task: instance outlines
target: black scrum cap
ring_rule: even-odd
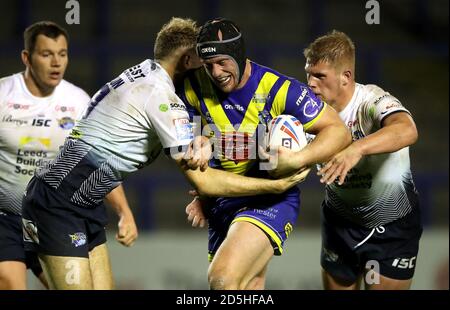
[[[197,40],[197,52],[200,58],[206,59],[218,56],[227,56],[231,58],[236,62],[239,71],[238,76],[240,81],[244,72],[246,61],[244,41],[241,33],[236,24],[229,20],[222,18],[218,18],[216,19],[210,20],[201,27]]]

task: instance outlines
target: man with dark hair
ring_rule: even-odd
[[[67,32],[54,22],[42,21],[29,26],[24,33],[24,44],[25,48],[22,52],[22,60],[26,68],[24,72],[19,73],[0,79],[0,252],[0,289],[26,289],[26,269],[30,267],[37,277],[47,286],[37,256],[24,251],[21,215],[23,194],[27,184],[37,169],[47,163],[55,157],[60,146],[89,103],[89,96],[81,89],[62,79],[68,63],[68,53]],[[137,237],[137,231],[133,216],[124,197],[123,190],[119,189],[109,197],[114,208],[121,216],[118,241],[129,246]]]
[[[245,52],[243,36],[237,25],[230,20],[218,18],[209,21],[202,26],[197,41],[197,52],[204,62],[204,66],[188,75],[179,89],[179,94],[188,107],[191,117],[200,116],[204,124],[216,129],[212,133],[219,146],[227,146],[224,151],[211,161],[210,165],[237,174],[259,177],[268,177],[267,172],[259,169],[256,158],[242,156],[240,149],[249,150],[243,154],[254,154],[250,146],[240,145],[242,141],[252,141],[257,137],[257,126],[281,114],[293,115],[301,122],[306,132],[317,134],[317,139],[299,152],[292,152],[282,146],[278,150],[278,166],[270,175],[278,176],[300,171],[314,164],[327,160],[350,143],[351,137],[336,112],[315,96],[307,86],[291,78],[249,60]],[[208,273],[208,280],[211,289],[263,289],[265,284],[265,276],[268,264],[273,255],[282,255],[283,246],[297,219],[300,204],[299,189],[295,187],[283,194],[233,198],[218,197],[205,207],[209,217],[209,257],[211,262]],[[197,199],[188,209],[189,218],[201,224]]]
[[[33,24],[26,28],[24,32],[24,49],[31,54],[35,51],[34,50],[38,36],[43,34],[44,36],[52,39],[56,39],[60,36],[64,37],[67,43],[69,42],[69,39],[67,31],[56,23],[49,21],[42,21]]]
[[[366,272],[377,274],[364,282],[366,289],[408,289],[412,282],[422,229],[417,194],[410,167],[409,146],[417,142],[418,134],[414,121],[410,113],[397,98],[375,85],[364,85],[355,82],[355,47],[351,39],[343,32],[334,31],[316,39],[304,51],[308,84],[317,96],[324,100],[334,108],[352,133],[353,142],[320,168],[321,182],[326,184],[326,195],[322,205],[322,247],[321,260],[324,289],[359,289]]]

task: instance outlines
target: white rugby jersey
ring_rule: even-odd
[[[56,159],[38,173],[38,177],[62,194],[74,204],[85,207],[93,207],[101,203],[105,195],[120,183],[129,174],[149,164],[158,156],[162,148],[166,149],[188,145],[193,137],[192,126],[189,122],[189,117],[184,104],[176,95],[173,83],[167,72],[158,64],[150,59],[145,61],[124,71],[121,75],[104,86],[94,95],[84,116],[73,130]]]
[[[49,97],[37,97],[32,95],[26,86],[22,72],[0,79],[0,209],[19,214],[21,213],[21,203],[24,191],[29,181],[37,169],[53,159],[74,125],[75,120],[79,118],[89,102],[89,96],[81,89],[66,81],[62,80]]]
[[[370,228],[385,224],[402,217],[411,211],[411,203],[414,203],[417,194],[410,169],[409,146],[398,151],[387,154],[381,154],[364,156],[357,165],[350,170],[343,185],[339,186],[337,182],[326,186],[326,204],[339,214],[352,221]],[[376,85],[368,85],[356,84],[355,91],[350,102],[339,114],[341,118],[350,130],[354,141],[363,138],[381,128],[382,119],[391,114],[400,111],[409,113],[402,105],[399,100]]]

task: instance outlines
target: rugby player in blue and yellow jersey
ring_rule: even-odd
[[[247,59],[242,34],[237,25],[226,19],[219,18],[207,22],[201,29],[197,41],[197,52],[204,62],[204,66],[190,73],[179,87],[178,92],[190,112],[191,119],[200,115],[203,126],[208,126],[214,136],[216,156],[211,161],[210,166],[243,175],[261,177],[267,176],[267,171],[262,170],[255,155],[254,140],[257,135],[257,128],[263,120],[282,114],[294,115],[301,122],[306,132],[317,135],[316,139],[302,150],[285,156],[290,150],[281,147],[277,152],[279,156],[277,168],[271,174],[276,177],[304,169],[312,164],[324,162],[351,142],[351,136],[335,111],[323,102],[305,85],[293,79]],[[285,241],[292,230],[298,216],[300,201],[298,188],[295,187],[282,194],[240,198],[213,198],[205,209],[208,214],[209,228],[209,257],[211,262],[208,273],[208,280],[211,289],[263,289],[265,284],[265,276],[268,264],[273,255],[281,255]]]

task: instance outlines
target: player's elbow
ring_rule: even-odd
[[[406,131],[407,137],[407,145],[409,146],[415,144],[418,140],[419,135],[418,132],[417,128],[414,123],[413,125],[408,126],[408,130]]]
[[[225,192],[221,191],[216,191],[210,186],[203,185],[201,186],[195,186],[196,190],[200,196],[212,197],[227,196],[227,195]]]
[[[200,196],[210,196],[211,193],[210,192],[205,184],[201,183],[202,184],[195,184],[195,188],[197,192]]]
[[[206,183],[208,182],[206,182],[208,178],[206,178],[203,176],[204,177],[195,178],[197,179],[193,180],[193,184],[195,189],[200,196],[210,196],[208,197],[216,196],[216,194],[211,186]]]
[[[215,187],[218,185],[213,184],[209,169],[203,172],[200,171],[200,169],[194,170],[189,170],[184,169],[183,171],[190,183],[194,188],[200,196],[218,196],[217,191],[219,190]]]

